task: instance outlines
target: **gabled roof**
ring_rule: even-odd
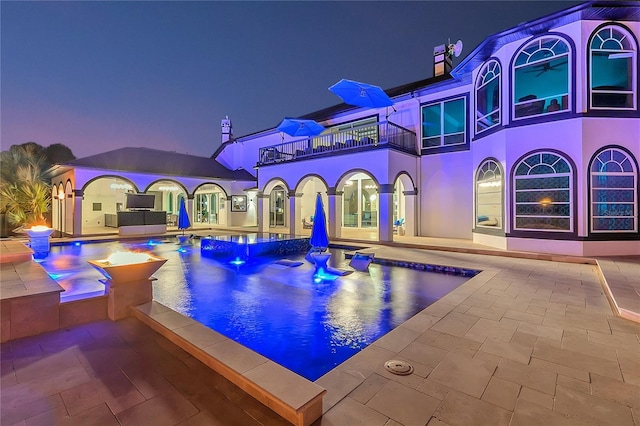
[[[126,147],[70,161],[53,166],[50,172],[57,168],[84,167],[118,171],[148,173],[170,176],[206,178],[224,180],[254,181],[257,179],[244,169],[230,170],[214,159],[210,158],[140,147]]]

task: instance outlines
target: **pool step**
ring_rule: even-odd
[[[133,308],[132,315],[236,385],[260,402],[296,426],[309,426],[322,415],[322,397],[326,393],[325,389],[255,352],[193,320],[157,302],[153,301]]]

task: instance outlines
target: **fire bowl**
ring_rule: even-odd
[[[167,261],[167,259],[155,257],[145,253],[120,252],[112,254],[109,258],[100,260],[88,260],[89,263],[102,274],[108,280],[115,284],[119,283],[136,282],[147,280]]]

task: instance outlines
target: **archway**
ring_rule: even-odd
[[[410,176],[405,172],[399,173],[394,182],[393,193],[393,210],[392,215],[393,225],[393,233],[400,236],[407,235],[411,236],[416,235],[416,192],[414,183]]]
[[[155,182],[148,186],[145,193],[155,195],[155,201],[154,210],[161,211],[165,211],[167,215],[167,226],[177,226],[177,218],[179,210],[179,198],[181,197],[186,199],[187,195],[187,191],[181,183],[170,179],[164,179]]]
[[[295,207],[296,215],[298,219],[295,224],[295,233],[305,235],[310,234],[315,213],[316,195],[320,193],[324,208],[326,217],[329,218],[329,209],[328,186],[324,180],[319,175],[307,175],[300,180],[296,186],[295,193]]]
[[[365,171],[356,170],[345,173],[340,179],[335,189],[342,192],[342,210],[337,212],[340,216],[341,220],[341,235],[346,238],[350,238],[374,240],[378,240],[379,214],[379,204],[378,183],[376,179]]]
[[[83,188],[82,219],[82,234],[103,233],[106,231],[117,231],[117,212],[126,209],[126,193],[138,193],[137,187],[130,181],[124,178],[116,176],[102,176],[89,181]]]
[[[217,184],[209,183],[198,187],[194,193],[193,220],[194,225],[200,224],[201,225],[227,225],[227,195],[223,189]]]

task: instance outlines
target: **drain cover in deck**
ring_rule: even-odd
[[[408,375],[412,373],[414,369],[412,365],[405,361],[399,360],[389,360],[384,365],[386,370],[394,374],[399,375]]]

